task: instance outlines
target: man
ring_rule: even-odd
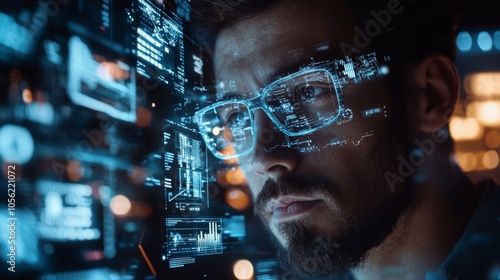
[[[453,13],[445,13],[450,3],[425,1],[327,1],[316,0],[262,1],[239,0],[235,1],[193,1],[194,10],[206,35],[204,40],[213,51],[217,91],[217,102],[197,112],[196,118],[208,147],[220,160],[238,158],[253,195],[256,211],[277,241],[278,253],[286,272],[283,278],[409,279],[482,279],[495,272],[498,255],[476,254],[488,258],[462,266],[461,238],[479,205],[488,204],[480,202],[484,187],[474,186],[463,174],[451,158],[452,142],[448,137],[447,123],[458,97],[459,80],[453,61]],[[498,191],[492,186],[490,191],[498,198]],[[499,246],[498,241],[491,241],[490,246]]]

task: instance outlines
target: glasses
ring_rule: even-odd
[[[253,149],[255,134],[253,111],[257,109],[262,109],[278,129],[288,136],[301,136],[313,133],[337,121],[343,116],[344,108],[341,89],[346,83],[356,83],[362,80],[371,79],[380,74],[385,74],[387,69],[379,67],[376,53],[356,57],[354,60],[350,58],[339,59],[315,66],[309,67],[295,73],[279,79],[262,89],[259,95],[251,99],[233,98],[215,103],[196,112],[195,117],[200,132],[209,149],[215,157],[223,160],[239,157],[249,153]]]

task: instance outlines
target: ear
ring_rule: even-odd
[[[420,131],[428,133],[432,132],[446,125],[457,101],[460,87],[458,74],[455,65],[449,58],[444,55],[432,55],[427,57],[416,66],[413,73],[413,80],[418,91],[416,98],[416,116],[418,123],[417,125]]]

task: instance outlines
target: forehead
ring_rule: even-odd
[[[255,91],[269,83],[269,78],[282,70],[320,56],[328,55],[332,56],[340,54],[338,46],[342,41],[348,41],[352,40],[353,29],[356,24],[349,9],[343,1],[300,1],[283,1],[279,4],[251,18],[243,20],[222,31],[218,37],[215,49],[215,69],[217,80],[222,81],[232,81],[238,85],[238,91]]]

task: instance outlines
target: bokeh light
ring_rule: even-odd
[[[488,169],[484,166],[483,161],[483,159],[485,152],[481,151],[474,154],[476,163],[476,166],[474,171],[482,171]]]
[[[500,72],[481,72],[467,75],[464,79],[464,88],[467,93],[472,96],[478,96],[476,97],[486,98],[490,99],[495,97],[500,96]]]
[[[252,279],[252,278],[254,274],[254,269],[252,264],[249,260],[241,259],[243,260],[239,260],[234,264],[233,268],[233,272],[235,276],[238,280],[247,280]]]
[[[221,131],[219,127],[217,126],[215,126],[214,128],[213,126],[212,133],[214,136],[218,136],[219,135]]]
[[[500,147],[500,132],[495,130],[488,132],[485,137],[485,145],[489,148],[494,149]]]
[[[476,168],[477,164],[476,156],[472,153],[458,153],[457,152],[456,157],[457,162],[461,168],[464,172],[468,172],[472,171]]]
[[[131,203],[129,199],[126,196],[122,195],[117,195],[111,199],[110,204],[110,208],[112,212],[116,215],[120,216],[125,215],[130,211],[131,207]]]
[[[455,116],[450,119],[450,132],[453,139],[457,141],[465,141],[476,140],[481,138],[483,134],[483,128],[476,119],[472,118],[464,118]]]
[[[499,160],[499,156],[497,152],[493,150],[491,150],[486,152],[485,152],[483,156],[482,161],[483,164],[486,169],[495,169],[497,166],[498,168]]]
[[[0,127],[0,157],[3,161],[13,163],[24,164],[31,160],[34,154],[35,148],[35,144],[34,139],[29,130],[24,127],[19,126],[10,124],[7,124]]]
[[[22,97],[24,102],[30,104],[28,103],[32,103],[33,99],[33,95],[32,91],[28,88],[25,88],[22,93]]]
[[[134,166],[133,168],[129,169],[128,173],[128,177],[131,182],[136,185],[142,185],[145,181],[147,176],[147,172],[146,171],[143,167],[139,166]]]
[[[151,111],[146,108],[142,107],[138,107],[136,111],[137,120],[136,121],[136,125],[140,127],[146,127],[150,125],[152,119],[152,115]]]
[[[76,160],[72,160],[68,162],[66,172],[69,179],[70,180],[74,182],[80,181],[82,178],[84,174],[84,169],[80,162]]]
[[[246,193],[241,190],[237,188],[232,188],[227,191],[225,195],[225,199],[228,205],[237,210],[242,211],[246,210],[250,205],[250,198]]]
[[[456,40],[456,44],[459,50],[463,52],[469,51],[472,47],[472,43],[473,43],[471,35],[467,32],[465,31],[459,33]]]
[[[500,101],[484,101],[480,102],[474,102],[470,103],[467,107],[467,115],[475,116],[475,117],[483,126],[492,127],[496,127],[500,126]]]
[[[227,171],[226,175],[226,179],[229,184],[237,186],[238,185],[243,185],[245,182],[245,177],[243,172],[241,168],[237,167],[239,168],[233,168]]]
[[[479,46],[481,50],[486,51],[487,51],[491,50],[493,45],[493,41],[489,33],[483,31],[478,34],[478,37],[477,41]]]
[[[496,31],[493,36],[493,43],[496,49],[499,50],[500,50],[500,31]]]

